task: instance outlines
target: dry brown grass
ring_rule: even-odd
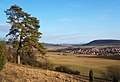
[[[79,82],[83,82],[82,78],[81,81],[79,80],[81,79],[77,79],[75,78],[71,75],[57,72],[46,70],[35,68],[28,66],[21,65],[17,65],[12,63],[7,63],[3,71],[1,72],[0,73],[0,82]],[[87,82],[87,81],[84,80],[84,82]]]
[[[79,70],[80,71],[82,75],[84,75],[88,76],[88,73],[90,69],[93,69],[94,73],[94,74],[96,77],[100,77],[100,71],[104,71],[107,66],[116,65],[120,65],[120,60],[113,60],[109,59],[95,58],[89,58],[81,57],[77,57],[74,55],[62,56],[64,55],[55,55],[56,54],[54,53],[49,53],[47,54],[48,56],[49,61],[50,61],[55,65],[64,65],[74,70]],[[53,55],[51,54],[55,54]]]

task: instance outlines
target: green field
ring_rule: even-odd
[[[52,52],[48,52],[47,55],[47,57],[51,63],[55,66],[63,65],[69,67],[70,69],[77,70],[81,72],[81,76],[82,75],[88,76],[90,68],[91,69],[94,71],[94,76],[96,77],[100,77],[101,75],[101,73],[99,72],[104,71],[105,71],[105,67],[115,65],[120,65],[120,60],[103,59],[101,58],[92,58],[82,57],[78,57],[75,55],[70,55],[66,56],[60,55],[55,55],[59,53]]]

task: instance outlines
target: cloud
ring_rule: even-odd
[[[10,25],[6,24],[0,24],[0,32],[5,33],[9,31],[10,27]]]
[[[3,38],[5,38],[6,34],[9,32],[10,26],[11,25],[5,24],[0,24],[0,39]]]
[[[82,43],[90,40],[91,39],[95,38],[97,36],[93,35],[82,35],[79,33],[72,33],[74,34],[69,33],[71,34],[66,34],[52,35],[43,35],[42,40],[43,42],[54,43]]]
[[[41,39],[41,41],[45,42],[46,43],[85,43],[89,42],[93,40],[100,39],[106,39],[119,38],[119,34],[117,37],[114,33],[114,35],[112,34],[98,34],[100,33],[96,34],[92,33],[87,34],[77,33],[64,33],[56,34],[55,32],[51,34],[45,34],[44,36],[44,33]]]

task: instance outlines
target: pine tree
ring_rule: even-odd
[[[35,49],[37,49],[43,56],[45,53],[45,49],[42,43],[39,42],[39,37],[40,39],[42,34],[43,33],[39,32],[40,25],[39,24],[39,19],[38,21],[36,17],[33,17],[29,14],[23,11],[22,8],[18,7],[20,6],[14,5],[12,6],[8,9],[5,11],[8,21],[8,22],[11,26],[10,31],[6,36],[10,36],[9,41],[11,41],[13,43],[13,47],[16,48],[16,53],[17,51],[16,58],[16,63],[20,64],[20,56],[28,54],[26,55],[30,55],[33,51]]]

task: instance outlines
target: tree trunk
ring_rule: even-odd
[[[16,63],[19,64],[20,64],[20,55],[17,55]]]
[[[20,64],[20,48],[18,48],[16,56],[16,64]]]

